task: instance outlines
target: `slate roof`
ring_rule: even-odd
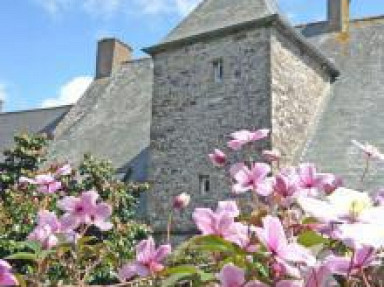
[[[201,34],[206,32],[223,28],[254,20],[263,18],[270,15],[276,14],[278,10],[276,0],[205,0],[193,11],[174,29],[166,36],[162,43],[171,42],[196,35]]]
[[[351,21],[350,32],[346,34],[334,33],[327,33],[327,24],[323,22],[311,24],[299,27],[307,37],[309,41],[319,48],[325,55],[334,61],[341,71],[340,77],[332,86],[332,91],[326,107],[321,116],[313,138],[309,142],[307,148],[304,152],[303,160],[316,162],[323,170],[337,173],[341,175],[349,186],[359,188],[359,180],[365,165],[361,152],[351,144],[351,140],[355,139],[363,142],[368,141],[384,150],[384,85],[383,81],[384,71],[384,16]],[[384,168],[382,164],[375,164],[366,180],[366,187],[371,190],[384,186]]]
[[[99,158],[111,160],[115,168],[119,169],[119,172],[124,173],[131,169],[133,173],[130,178],[143,181],[146,177],[148,149],[150,138],[151,106],[153,78],[152,59],[141,59],[125,63],[113,73],[111,77],[95,80],[89,88],[56,129],[55,140],[50,148],[50,159],[67,160],[76,164],[82,157],[84,153],[90,152]]]
[[[35,133],[43,132],[48,134],[52,133],[57,125],[67,113],[72,106],[62,106],[53,108],[39,109],[30,110],[14,112],[0,113],[0,151],[2,151],[13,146],[13,139],[14,135],[24,132]]]

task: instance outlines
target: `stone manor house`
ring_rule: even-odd
[[[50,133],[55,137],[50,150],[50,158],[76,162],[87,152],[111,160],[121,176],[129,174],[133,180],[149,180],[153,187],[143,200],[148,220],[160,233],[164,228],[164,221],[169,210],[172,196],[184,191],[192,194],[193,200],[189,210],[183,213],[176,225],[179,233],[184,234],[192,231],[189,221],[191,210],[198,205],[212,206],[220,199],[229,198],[229,187],[224,174],[209,163],[206,155],[216,147],[225,147],[229,133],[239,129],[271,128],[272,138],[260,144],[259,148],[277,148],[282,152],[287,163],[310,161],[316,162],[321,170],[338,173],[351,185],[362,172],[361,153],[351,144],[351,140],[369,141],[384,149],[384,16],[361,19],[349,19],[349,9],[354,0],[328,0],[328,16],[326,21],[294,26],[280,13],[274,0],[205,0],[159,43],[143,50],[151,56],[141,59],[131,59],[132,48],[116,39],[103,39],[98,44],[95,81],[75,105],[0,114],[0,148],[4,149],[11,144],[14,133],[25,131]],[[384,183],[383,168],[377,165],[367,179],[368,187],[374,189]]]

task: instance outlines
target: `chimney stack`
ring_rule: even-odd
[[[330,28],[332,31],[343,32],[348,32],[349,27],[350,15],[350,1],[352,0],[328,0],[328,21]]]
[[[107,38],[99,41],[98,44],[97,56],[96,73],[96,79],[98,79],[111,76],[112,72],[118,68],[123,63],[132,59],[132,48],[128,45],[114,38]]]

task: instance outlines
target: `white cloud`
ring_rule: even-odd
[[[119,9],[121,7],[122,1],[123,0],[85,0],[83,5],[83,9],[89,14],[94,16],[109,17],[116,13]]]
[[[67,9],[73,1],[74,0],[33,0],[38,4],[51,15],[55,15],[62,11]]]
[[[199,0],[176,0],[176,2],[178,10],[179,13],[184,16],[191,12],[201,1]]]
[[[107,18],[115,15],[120,12],[129,11],[134,11],[135,13],[139,13],[152,15],[171,14],[178,14],[184,16],[190,12],[201,0],[33,0],[46,10],[50,14],[54,16],[72,8],[81,10],[92,16]]]
[[[59,91],[57,97],[53,98],[49,98],[45,100],[41,103],[41,107],[51,107],[64,105],[71,104],[75,103],[84,93],[87,89],[93,80],[93,78],[88,76],[80,76],[75,78],[74,78],[62,86]]]

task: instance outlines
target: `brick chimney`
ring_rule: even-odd
[[[98,44],[97,54],[96,75],[96,79],[98,79],[111,76],[112,72],[117,68],[123,63],[132,59],[132,48],[128,45],[114,38],[107,38],[99,41]]]
[[[328,0],[328,20],[329,26],[332,31],[343,32],[348,32],[349,27],[350,15],[350,1],[352,0]]]

